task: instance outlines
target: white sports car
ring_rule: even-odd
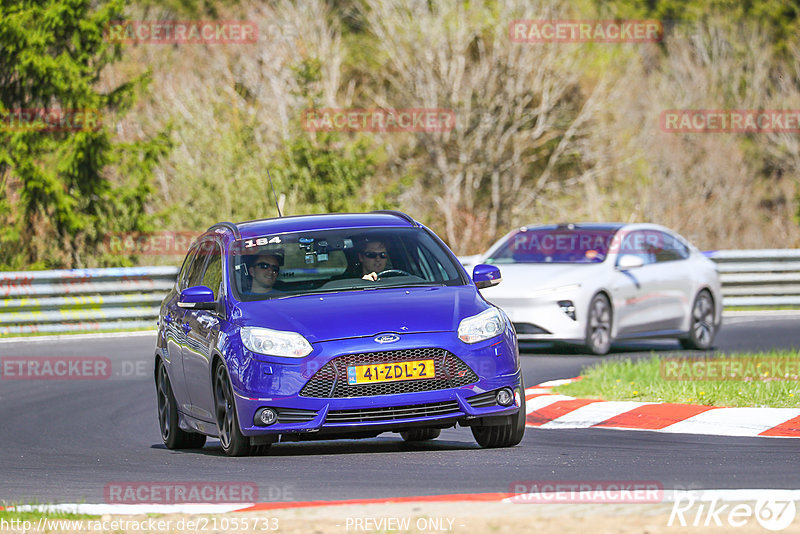
[[[722,309],[721,287],[716,265],[682,237],[661,226],[650,224],[581,223],[520,228],[512,231],[492,246],[486,253],[469,259],[469,263],[500,265],[504,284],[480,290],[486,299],[503,309],[511,320],[521,341],[545,341],[578,343],[594,354],[606,354],[614,340],[661,337],[677,338],[684,348],[709,349],[721,323]]]

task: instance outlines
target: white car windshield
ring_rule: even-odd
[[[505,264],[518,263],[599,263],[604,262],[616,231],[611,229],[564,229],[533,230],[521,229],[512,234],[485,259],[485,263]]]

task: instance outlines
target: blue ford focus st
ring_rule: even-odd
[[[449,249],[432,231],[401,212],[382,212],[301,216],[214,225],[191,246],[175,285],[161,304],[154,370],[160,428],[164,443],[171,449],[203,447],[207,436],[218,437],[224,453],[234,456],[263,453],[272,443],[314,439],[367,438],[394,431],[407,441],[435,440],[442,428],[468,426],[482,447],[507,447],[520,443],[525,429],[525,399],[515,332],[504,312],[485,301],[477,289],[500,283],[500,272],[496,266],[476,265],[471,279]]]

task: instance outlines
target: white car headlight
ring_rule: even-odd
[[[504,331],[506,326],[504,317],[498,308],[491,308],[474,316],[463,319],[460,323],[458,329],[458,336],[460,340],[466,343],[474,343],[488,339],[499,335]]]
[[[241,327],[240,332],[241,338],[244,345],[250,351],[266,355],[298,358],[306,356],[311,353],[313,349],[309,342],[301,335],[295,332],[279,331],[266,328],[254,327]]]

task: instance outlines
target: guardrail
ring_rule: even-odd
[[[154,328],[159,311],[159,305],[165,294],[173,285],[178,272],[177,267],[135,267],[126,268],[7,272],[0,272],[0,336],[9,334],[48,333]]]
[[[179,270],[175,267],[136,267],[126,268],[7,272],[0,272],[0,335],[38,333],[49,333],[155,328],[159,305],[165,294],[172,286]],[[704,253],[718,264],[723,287],[724,307],[800,307],[800,250],[788,249],[770,250],[724,250]]]
[[[728,307],[738,306],[749,307],[800,307],[800,250],[792,249],[761,249],[759,250],[725,250],[706,252],[707,256],[717,263],[723,288],[723,306]]]

